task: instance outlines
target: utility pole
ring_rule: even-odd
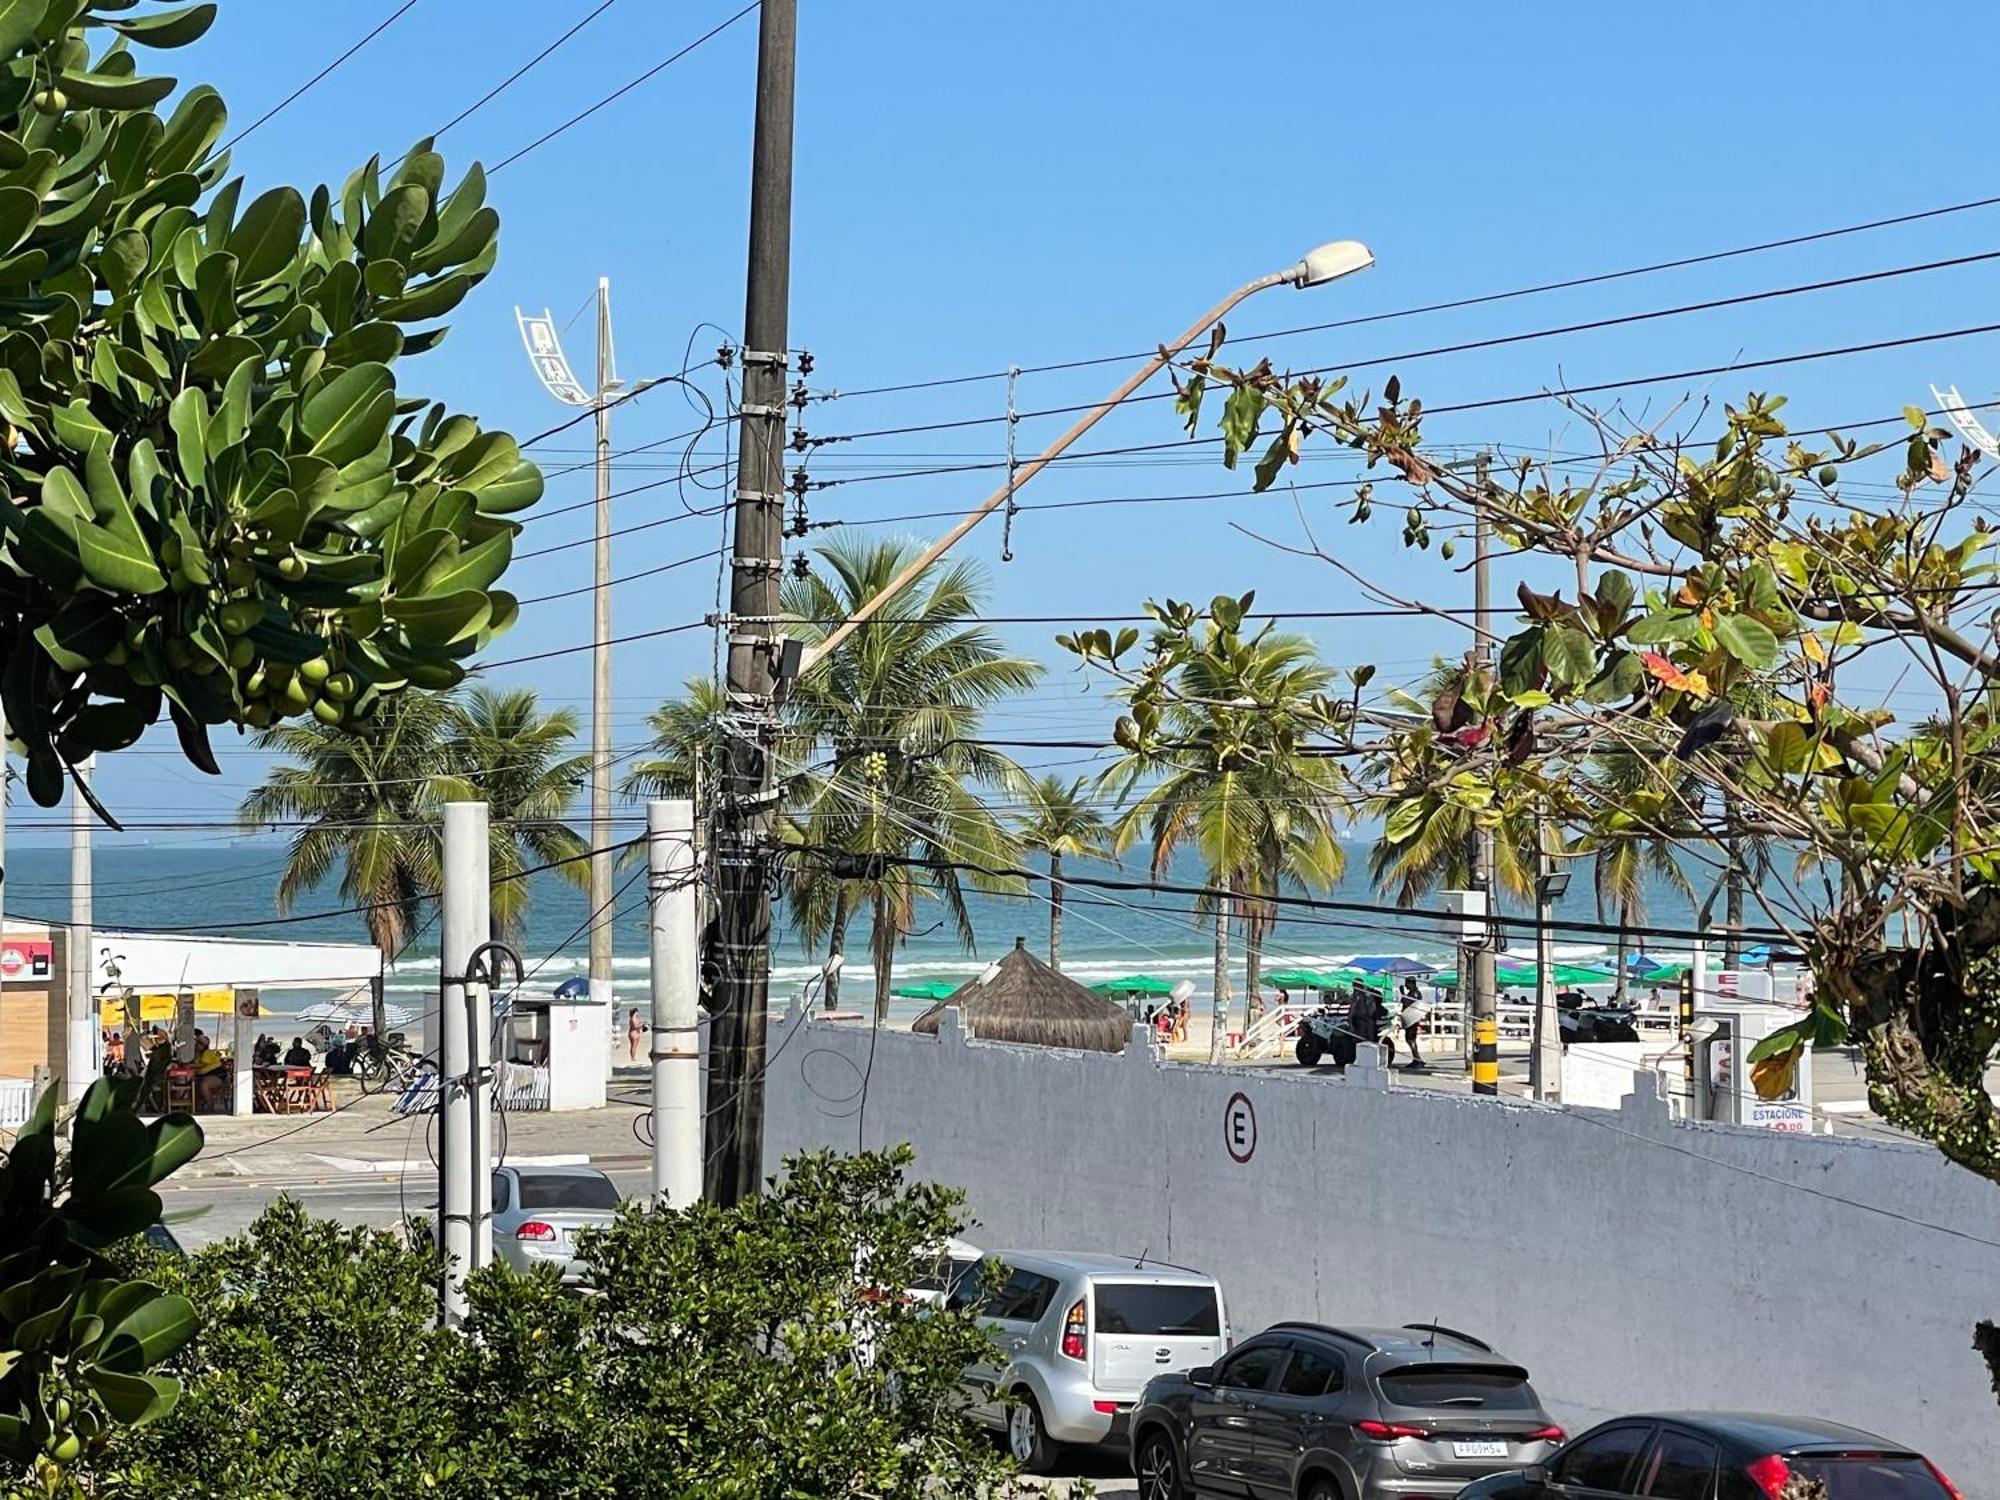
[[[1472,981],[1468,996],[1472,1043],[1471,1060],[1472,1091],[1476,1094],[1498,1094],[1496,947],[1499,941],[1493,893],[1494,833],[1476,828],[1470,834],[1473,874],[1472,888],[1482,893],[1485,904],[1485,940],[1472,954],[1468,970]],[[1486,503],[1490,455],[1482,453],[1476,458],[1476,489],[1480,500],[1475,508],[1475,632],[1471,668],[1474,674],[1485,674],[1491,666],[1489,569],[1492,530]]]
[[[674,1208],[686,1208],[699,1199],[702,1189],[702,1116],[698,1034],[699,934],[694,802],[688,799],[663,799],[647,804],[647,850],[651,976],[652,1196]]]
[[[1536,892],[1537,904],[1536,952],[1538,977],[1530,1059],[1530,1085],[1533,1098],[1550,1102],[1560,1098],[1562,1057],[1559,1008],[1556,1003],[1553,975],[1553,903],[1567,886],[1568,874],[1557,875],[1553,854],[1547,849],[1545,821],[1538,812]]]
[[[94,754],[73,765],[69,804],[70,848],[70,910],[67,931],[67,1026],[63,1097],[66,1103],[77,1104],[99,1072],[97,1019],[93,1007],[93,919],[92,812],[81,790],[93,780]]]
[[[767,1017],[775,800],[772,754],[775,743],[779,645],[774,633],[781,575],[796,28],[796,0],[768,0],[761,6],[743,360],[742,426],[735,502],[727,675],[725,762],[713,821],[718,912],[713,959],[716,977],[706,1104],[709,1146],[705,1167],[705,1194],[725,1207],[757,1194],[763,1169],[763,1078]]]
[[[611,328],[608,278],[599,277],[597,292],[597,341],[594,576],[592,673],[592,754],[590,784],[591,853],[589,868],[589,981],[591,1002],[605,1017],[614,1014],[613,955],[611,816],[612,704],[611,675],[611,396],[617,385]]]
[[[485,1042],[474,1035],[473,998],[469,972],[474,951],[487,941],[490,916],[489,808],[485,802],[449,802],[444,809],[439,1019],[439,1157],[441,1230],[446,1259],[441,1290],[441,1308],[446,1325],[457,1326],[466,1315],[465,1277],[481,1265],[478,1179],[488,1172],[483,1144],[486,1121],[474,1112],[485,1107],[485,1089],[476,1086]]]

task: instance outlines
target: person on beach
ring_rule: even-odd
[[[1174,1013],[1171,1035],[1172,1042],[1176,1044],[1185,1043],[1188,1037],[1191,1015],[1191,1001],[1182,999]]]
[[[289,1068],[310,1068],[313,1064],[312,1054],[306,1046],[302,1037],[295,1036],[283,1059],[284,1065]]]
[[[1384,1066],[1393,1065],[1395,1047],[1392,1035],[1388,1034],[1388,1011],[1375,988],[1357,979],[1351,985],[1347,1026],[1351,1036],[1348,1050],[1365,1042],[1384,1046]]]
[[[1430,1012],[1415,976],[1406,976],[1402,984],[1399,1022],[1411,1058],[1404,1066],[1406,1071],[1424,1070],[1426,1065],[1421,1055],[1418,1040],[1421,1027]]]
[[[630,1061],[636,1064],[640,1059],[642,1041],[646,1032],[646,1027],[641,1018],[639,1009],[634,1007],[629,1010],[627,1025],[628,1056]]]

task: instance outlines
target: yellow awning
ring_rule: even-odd
[[[142,1022],[171,1021],[176,1013],[177,997],[173,992],[142,992],[133,997],[138,1003],[138,1019]],[[232,1014],[234,1010],[234,991],[229,988],[208,988],[193,991],[193,1008],[198,1013]],[[127,1018],[127,1007],[123,998],[115,995],[100,996],[101,1025],[124,1026]]]

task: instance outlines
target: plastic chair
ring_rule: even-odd
[[[191,1066],[176,1064],[168,1069],[165,1080],[164,1095],[164,1108],[167,1113],[194,1113],[197,1106],[197,1094],[194,1070]]]

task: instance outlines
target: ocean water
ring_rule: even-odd
[[[273,893],[285,856],[279,843],[246,840],[224,845],[132,846],[104,840],[95,855],[95,922],[102,929],[147,928],[271,939],[366,942],[365,922],[331,886],[297,903],[290,920],[278,920]],[[1198,1008],[1208,1003],[1213,933],[1196,919],[1192,894],[1071,887],[1065,910],[1063,970],[1085,984],[1134,973],[1196,982]],[[974,944],[962,944],[939,900],[920,900],[914,930],[896,952],[894,982],[971,979],[1021,938],[1045,957],[1049,924],[1045,882],[1024,897],[970,892]],[[1451,933],[1441,921],[1396,911],[1291,910],[1266,938],[1265,970],[1332,967],[1357,955],[1407,954],[1449,968],[1455,960]],[[531,879],[529,915],[519,942],[532,993],[586,972],[589,905],[584,892],[552,872]],[[61,847],[10,850],[3,901],[9,915],[61,922],[68,916],[68,851]],[[643,1004],[648,989],[643,869],[626,865],[615,872],[614,951],[620,1002]],[[433,919],[395,966],[386,985],[389,998],[419,1011],[437,992],[436,927]],[[804,952],[781,907],[772,981],[773,1005],[781,1006],[817,975],[821,954]],[[865,1008],[873,994],[865,912],[851,926],[839,993],[843,1008]],[[1658,881],[1648,894],[1646,924],[1685,932],[1695,920],[1688,898]],[[1349,845],[1349,874],[1324,900],[1370,907],[1389,905],[1365,880],[1365,845]],[[1571,930],[1557,933],[1558,960],[1587,963],[1615,952],[1615,937]],[[1598,921],[1587,865],[1579,868],[1557,910],[1558,921]],[[1147,878],[1143,855],[1126,866],[1070,860],[1066,875],[1137,881]],[[1643,950],[1663,961],[1686,957],[1687,938],[1648,939]],[[1164,884],[1200,885],[1199,862],[1184,858],[1167,871]],[[280,1015],[327,995],[300,992],[271,1000]],[[1242,940],[1232,934],[1232,987],[1242,995]],[[1509,949],[1532,952],[1532,931],[1520,926],[1507,939]],[[913,1017],[927,1002],[898,999],[891,1017]]]

